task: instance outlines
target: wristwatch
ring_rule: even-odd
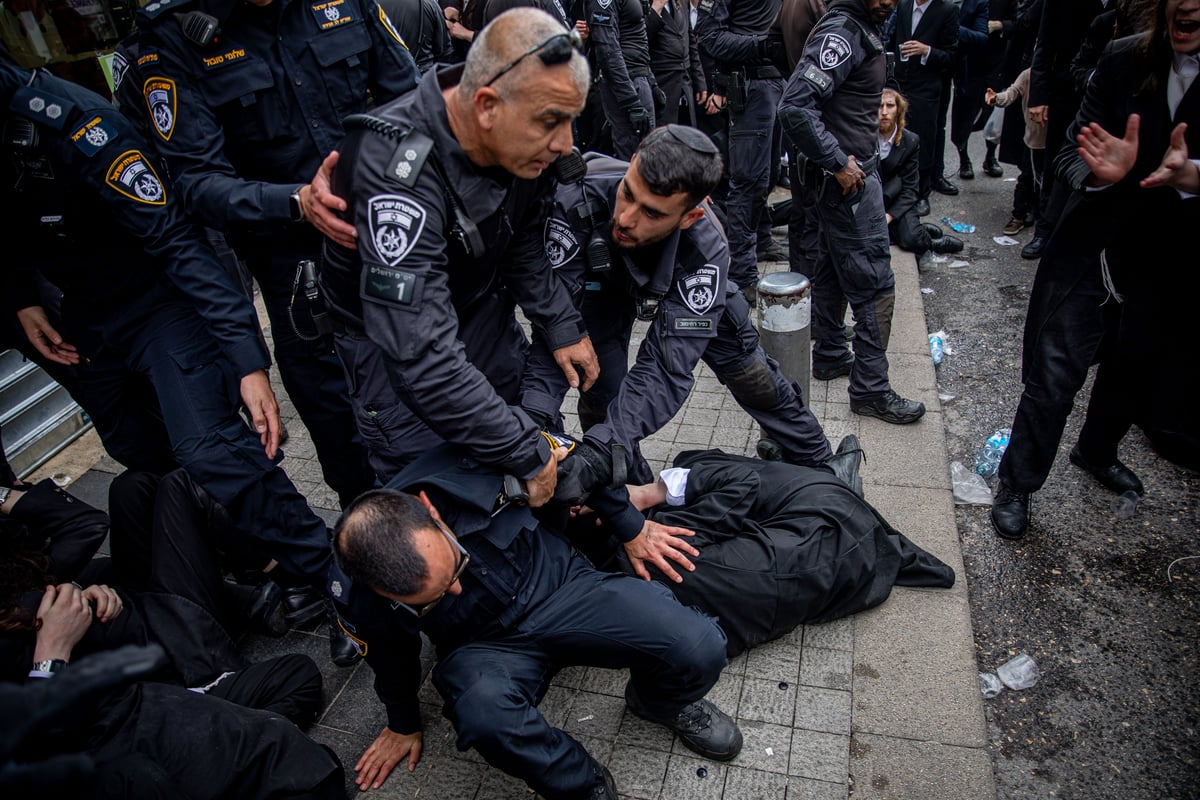
[[[305,216],[302,204],[300,198],[300,190],[299,188],[289,196],[289,200],[291,217],[291,221],[296,222],[305,222]]]
[[[34,663],[32,669],[35,672],[51,673],[51,674],[59,672],[69,663],[63,659],[46,659]]]

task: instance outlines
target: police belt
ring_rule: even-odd
[[[805,159],[797,166],[801,176],[801,183],[807,186],[815,186],[826,171],[811,159]],[[863,161],[856,162],[865,175],[870,175],[877,171],[880,159],[878,153]]]

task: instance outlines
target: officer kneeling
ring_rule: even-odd
[[[730,760],[740,752],[743,737],[733,720],[704,698],[725,664],[725,636],[713,619],[679,604],[662,585],[596,571],[558,532],[542,525],[531,509],[504,499],[502,474],[471,459],[450,445],[441,445],[413,463],[382,489],[363,494],[346,510],[335,531],[335,549],[342,574],[334,575],[329,589],[346,608],[375,673],[377,694],[387,707],[388,724],[360,761],[358,783],[363,789],[379,785],[402,759],[413,769],[421,756],[422,740],[418,693],[421,680],[419,632],[426,633],[438,649],[432,680],[445,702],[444,713],[455,727],[459,749],[475,748],[489,763],[522,780],[544,798],[617,798],[612,776],[576,739],[549,724],[536,708],[558,668],[573,665],[631,669],[625,699],[632,713],[671,728],[686,746],[709,759]]]

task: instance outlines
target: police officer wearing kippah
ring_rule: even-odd
[[[878,165],[878,108],[886,74],[886,57],[879,30],[893,9],[894,0],[834,0],[811,34],[779,106],[782,130],[805,163],[800,178],[819,195],[816,204],[820,227],[821,249],[813,273],[813,375],[821,380],[848,374],[851,411],[898,424],[915,422],[926,412],[923,404],[899,397],[890,387],[886,354],[894,305],[894,276],[890,262],[890,247]],[[843,294],[854,311],[856,334],[851,355],[844,336],[842,300]]]

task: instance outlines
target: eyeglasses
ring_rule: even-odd
[[[705,155],[715,155],[719,153],[719,149],[706,134],[696,128],[678,124],[667,124],[666,128],[667,134],[693,151]]]
[[[439,520],[435,518],[434,523],[447,539],[456,549],[458,553],[458,559],[452,576],[446,587],[438,597],[430,602],[418,608],[402,602],[397,601],[399,605],[407,610],[418,618],[424,617],[442,600],[449,591],[449,587],[459,580],[470,562],[470,555],[461,545],[445,525]]]
[[[523,60],[530,55],[537,54],[545,66],[553,66],[569,62],[573,51],[583,52],[583,42],[578,30],[572,29],[570,31],[554,35],[527,51],[505,66],[491,79],[484,86],[489,87],[500,78],[513,69]]]

